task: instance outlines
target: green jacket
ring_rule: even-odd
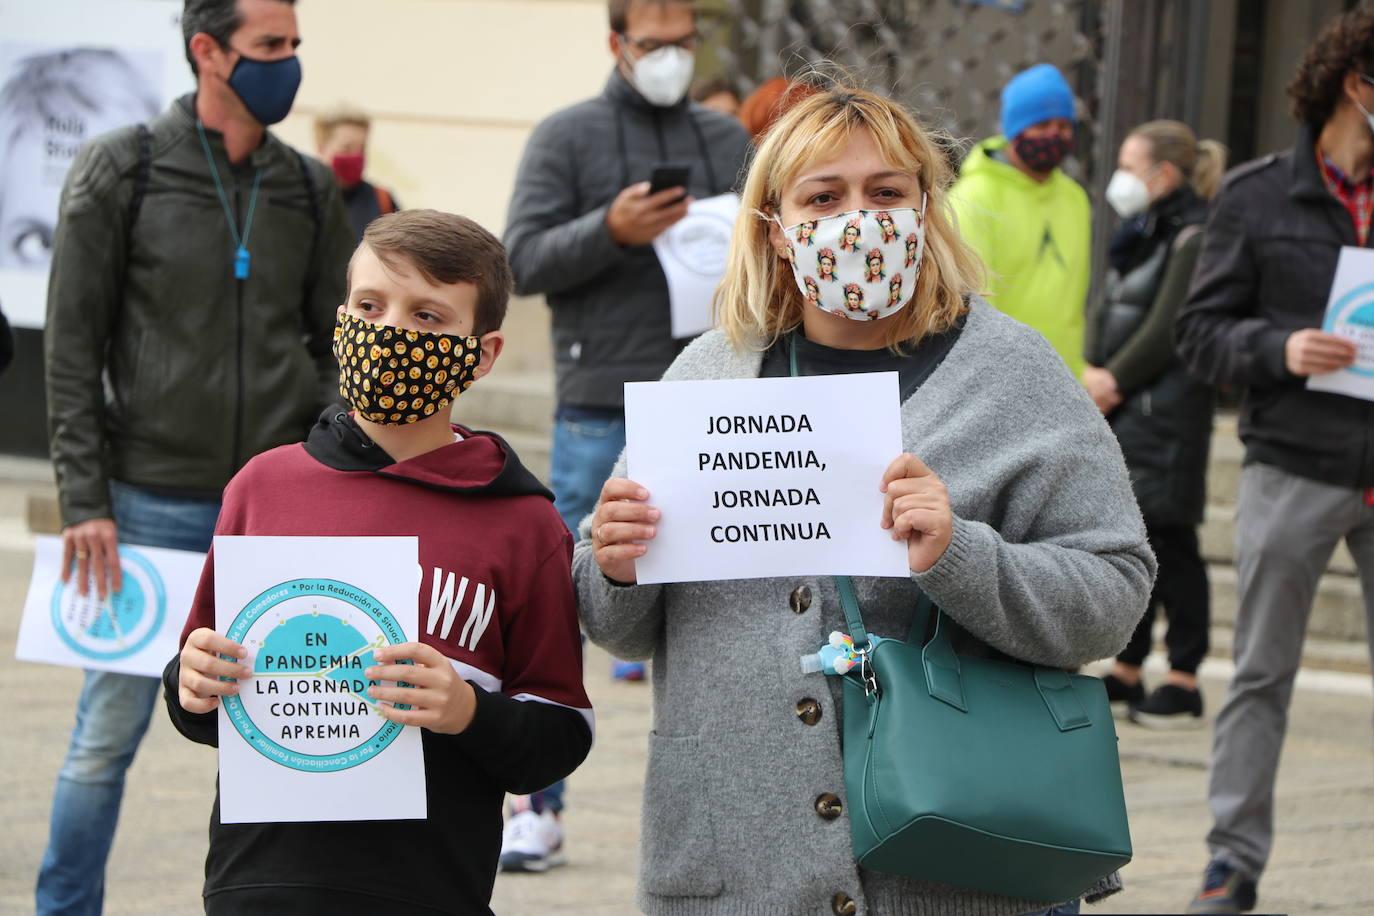
[[[337,397],[337,365],[330,351],[336,309],[344,300],[346,267],[354,238],[330,169],[301,155],[271,134],[238,168],[229,164],[220,133],[205,130],[237,225],[244,226],[255,173],[261,167],[261,182],[247,244],[252,259],[247,279],[234,279],[234,242],[196,129],[193,96],[185,96],[148,124],[144,153],[137,127],[123,128],[89,141],[75,158],[62,192],[54,241],[44,337],[50,442],[65,525],[111,515],[108,480],[214,498],[245,461],[267,449],[302,439],[323,406]],[[131,205],[140,188],[141,200],[131,224]]]
[[[1056,168],[1046,182],[1038,183],[995,154],[1009,144],[1004,137],[995,137],[976,146],[965,160],[951,194],[961,235],[982,258],[989,271],[988,301],[1003,312],[1040,331],[1077,375],[1084,365],[1084,311],[1091,270],[1091,218],[1088,197],[1080,185]]]

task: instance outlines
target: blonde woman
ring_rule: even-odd
[[[1123,220],[1110,246],[1110,265],[1102,299],[1087,312],[1083,383],[1118,436],[1160,571],[1147,611],[1105,682],[1109,698],[1139,724],[1159,728],[1202,727],[1203,703],[1196,673],[1209,648],[1210,608],[1208,578],[1197,535],[1205,504],[1205,477],[1212,423],[1213,393],[1210,386],[1190,374],[1178,358],[1173,339],[1174,320],[1185,298],[1202,244],[1202,225],[1225,166],[1226,148],[1214,141],[1198,141],[1189,126],[1174,120],[1156,120],[1136,126],[1121,144],[1117,169],[1106,190],[1107,200]],[[1146,695],[1141,668],[1151,649],[1153,625],[1158,605],[1167,613],[1169,670],[1163,683]]]
[[[996,312],[977,297],[980,268],[947,214],[945,155],[903,108],[868,92],[836,89],[805,97],[772,127],[752,163],[718,304],[721,326],[686,349],[664,378],[715,379],[787,375],[792,346],[804,375],[895,369],[900,378],[904,448],[875,486],[888,495],[880,525],[907,545],[911,579],[854,579],[865,620],[879,634],[905,634],[920,586],[958,622],[960,651],[1068,667],[1114,654],[1128,638],[1148,596],[1155,568],[1119,453],[1105,422],[1049,344],[1036,332]],[[634,560],[652,550],[659,513],[646,489],[624,477],[623,461],[582,529],[573,569],[585,628],[593,640],[626,658],[653,658],[654,715],[643,809],[639,903],[648,913],[864,913],[1019,914],[1046,906],[857,868],[853,858],[843,792],[838,679],[802,674],[796,658],[819,647],[844,621],[832,580],[826,576],[636,586]],[[814,265],[788,243],[797,224],[815,220],[818,245],[855,227],[864,239],[881,236],[871,219],[883,210],[897,222],[890,267],[905,264],[905,236],[917,232],[917,253],[899,297],[869,295],[870,312],[834,312],[827,299],[809,303],[797,279]],[[838,254],[836,288],[863,282],[864,252]],[[1083,893],[1100,896],[1120,886],[1114,875]]]

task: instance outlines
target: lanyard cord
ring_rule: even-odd
[[[251,231],[262,171],[261,165],[257,169],[255,175],[242,237],[240,238],[226,194],[222,184],[202,122],[197,118],[197,126],[199,135],[222,207],[237,250],[244,251]]]

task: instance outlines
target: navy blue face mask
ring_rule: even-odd
[[[256,120],[264,126],[281,122],[290,111],[302,77],[301,66],[297,55],[270,61],[258,60],[241,55],[229,77],[228,84]]]

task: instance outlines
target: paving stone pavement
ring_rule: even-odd
[[[1305,670],[1298,689],[1278,787],[1278,838],[1273,860],[1261,886],[1260,911],[1273,913],[1374,914],[1374,699],[1368,675]],[[606,653],[589,646],[586,681],[598,713],[597,743],[589,759],[570,781],[566,822],[569,865],[542,875],[501,875],[492,904],[496,914],[632,914],[638,823],[650,705],[648,685],[612,684]],[[53,781],[65,749],[81,678],[76,670],[12,661],[19,616],[31,571],[32,539],[22,522],[24,483],[0,483],[0,659],[0,695],[5,698],[0,741],[0,914],[31,913],[33,881],[46,837]],[[214,752],[181,739],[159,713],[130,773],[122,821],[108,871],[107,914],[187,914],[199,912],[199,888],[215,769]],[[1180,913],[1194,891],[1207,854],[1202,839],[1208,825],[1205,791],[1209,731],[1156,732],[1121,723],[1120,744],[1136,857],[1125,873],[1128,890],[1085,912],[1108,914]],[[1221,703],[1228,665],[1213,659],[1202,669],[1210,713]]]

